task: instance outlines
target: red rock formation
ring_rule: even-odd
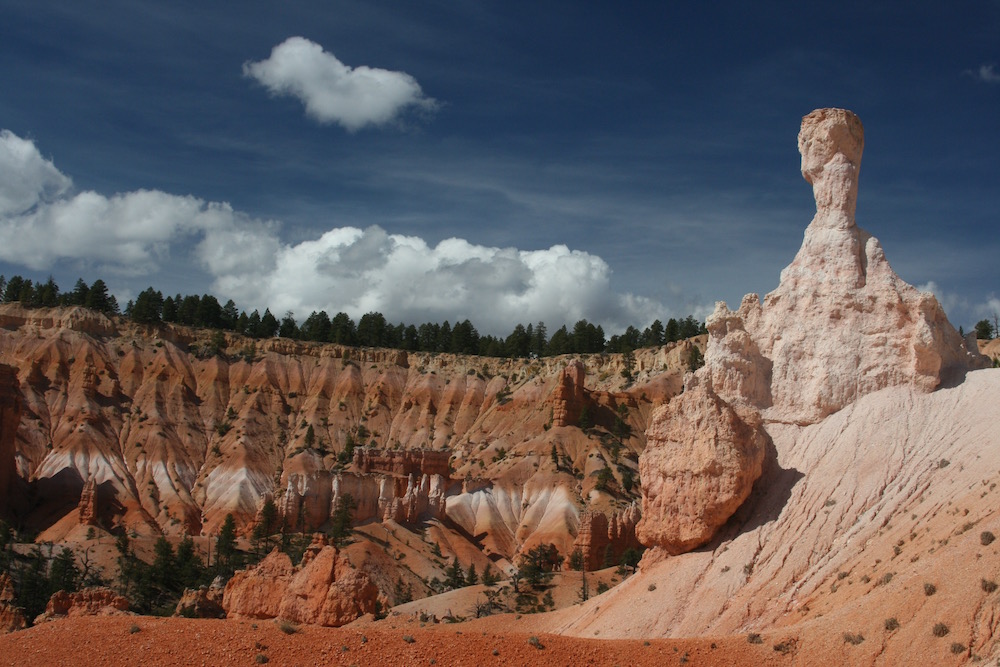
[[[204,586],[197,589],[186,589],[177,605],[174,616],[190,618],[222,618],[226,616],[223,606],[223,588],[213,586],[209,587]]]
[[[639,470],[642,482],[642,518],[637,527],[637,535],[644,545],[661,547],[671,554],[683,553],[706,543],[747,498],[762,470],[767,439],[758,411],[739,404],[731,405],[718,396],[707,383],[691,375],[685,392],[655,413],[647,433],[647,447],[640,458]]]
[[[54,620],[63,617],[125,615],[130,613],[128,599],[105,587],[95,587],[71,593],[64,591],[59,591],[52,595],[47,605],[44,613],[35,619],[35,624]]]
[[[613,511],[610,518],[602,511],[586,510],[580,514],[578,534],[572,548],[581,550],[586,569],[591,571],[603,568],[608,557],[612,563],[617,564],[625,551],[630,548],[637,548],[641,546],[635,532],[640,516],[639,506],[633,503],[629,508]]]
[[[78,505],[79,515],[79,520],[81,525],[96,526],[98,519],[97,486],[95,477],[86,482],[81,493],[80,501]]]
[[[226,586],[222,604],[230,618],[282,618],[296,622],[336,627],[346,624],[365,614],[374,612],[378,589],[365,572],[353,568],[350,562],[339,554],[337,548],[323,544],[321,535],[307,550],[300,565],[294,568],[287,555],[275,550],[257,566],[236,573]]]
[[[9,497],[17,475],[15,456],[16,448],[16,436],[21,417],[22,403],[16,369],[7,365],[0,364],[0,513],[10,507]]]
[[[561,373],[552,400],[552,426],[576,426],[579,422],[581,412],[587,404],[585,387],[586,369],[581,361],[577,360],[567,365]]]
[[[14,592],[13,583],[10,577],[7,573],[0,573],[0,634],[12,632],[23,629],[28,625],[21,609],[13,605],[14,597]]]
[[[406,477],[410,475],[439,475],[446,478],[450,475],[450,452],[423,449],[409,450],[384,450],[361,447],[355,450],[354,459],[354,464],[361,473],[370,473],[377,472]]]

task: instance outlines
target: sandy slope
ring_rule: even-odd
[[[869,395],[823,421],[808,427],[771,425],[774,454],[748,505],[750,511],[733,518],[719,538],[702,550],[672,558],[648,554],[640,574],[583,606],[549,614],[545,629],[583,637],[681,637],[772,632],[779,627],[801,636],[799,651],[820,657],[831,640],[838,651],[850,648],[858,663],[892,664],[905,656],[923,655],[946,662],[965,657],[999,654],[1000,594],[984,592],[980,580],[1000,581],[1000,541],[984,547],[980,536],[985,530],[1000,536],[1000,435],[996,422],[1000,402],[1000,369],[971,372],[963,384],[925,395],[896,387]],[[843,632],[860,633],[868,639],[856,646],[844,643]],[[931,632],[936,623],[946,623],[950,634],[940,639]],[[900,629],[886,632],[885,621],[895,617]],[[925,595],[924,582],[935,585],[934,595]],[[967,648],[953,655],[952,643]]]

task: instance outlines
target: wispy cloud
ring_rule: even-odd
[[[45,271],[59,262],[70,260],[97,265],[120,273],[148,274],[189,254],[207,275],[217,295],[234,299],[245,307],[269,307],[280,313],[291,309],[301,318],[313,310],[344,311],[356,318],[368,311],[380,311],[392,321],[419,322],[470,319],[485,333],[507,334],[514,323],[543,320],[555,326],[585,318],[603,325],[611,333],[631,324],[642,326],[665,313],[662,303],[611,289],[611,267],[599,256],[560,245],[538,250],[485,246],[451,236],[432,246],[417,236],[386,233],[380,226],[332,228],[317,237],[287,244],[279,237],[280,225],[243,214],[226,204],[149,189],[107,196],[91,191],[74,193],[71,180],[41,155],[33,142],[4,131],[0,141],[0,260]]]
[[[976,70],[968,70],[965,72],[974,78],[982,82],[991,84],[1000,83],[1000,71],[998,71],[994,63],[980,65]]]
[[[302,37],[291,37],[273,48],[269,58],[255,62],[246,62],[243,67],[244,75],[261,83],[272,95],[288,95],[298,98],[305,106],[306,114],[321,123],[336,123],[353,132],[369,125],[383,125],[395,119],[409,106],[431,112],[439,105],[435,100],[425,95],[415,78],[406,73],[365,66],[352,67],[344,64],[334,55],[324,50],[322,46]]]

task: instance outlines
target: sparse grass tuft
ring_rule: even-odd
[[[796,643],[794,639],[787,639],[774,645],[773,646],[773,650],[784,655],[789,653],[794,650]]]
[[[939,622],[934,626],[932,631],[935,636],[940,638],[946,636],[950,631],[947,625]]]
[[[265,664],[269,662],[268,656],[262,653],[258,653],[255,658],[255,662],[258,664]]]
[[[295,624],[290,621],[282,619],[283,620],[278,621],[278,626],[281,631],[286,634],[291,635],[297,633],[299,628]]]
[[[764,643],[759,633],[750,633],[747,637],[748,643],[755,644],[759,644]]]
[[[884,626],[887,631],[894,631],[898,629],[900,625],[898,621],[895,617],[891,617],[884,621]]]
[[[133,634],[137,633],[141,631],[141,629],[138,625],[134,624],[132,624],[129,629],[129,634]]]
[[[414,643],[415,641],[414,637],[410,635],[403,635],[402,639],[403,639],[404,642],[409,643]]]
[[[531,636],[528,641],[529,644],[540,650],[546,648],[540,641],[537,636]]]

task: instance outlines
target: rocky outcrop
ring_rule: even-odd
[[[0,515],[10,506],[10,494],[17,477],[16,458],[16,436],[21,417],[22,403],[16,369],[7,365],[0,364],[0,509]]]
[[[342,500],[349,496],[354,508],[351,512],[352,519],[356,524],[373,519],[380,521],[392,520],[404,524],[440,517],[444,515],[447,480],[440,475],[409,475],[405,477],[373,474],[358,474],[347,472],[332,473],[322,469],[317,470],[288,473],[284,493],[278,506],[284,524],[293,530],[309,532],[321,528],[331,517]]]
[[[584,364],[577,359],[565,367],[561,373],[552,400],[552,426],[576,426],[579,422],[582,410],[586,405],[586,395],[585,386],[586,370]]]
[[[617,564],[627,549],[640,547],[640,543],[636,535],[636,527],[641,515],[639,506],[634,503],[627,508],[612,512],[610,518],[606,513],[595,510],[586,510],[580,514],[578,531],[572,550],[579,550],[582,556],[584,567],[589,571],[600,569],[608,562]]]
[[[92,478],[85,483],[83,488],[78,506],[79,514],[79,520],[81,525],[93,526],[97,525],[98,515],[98,496],[96,479]]]
[[[22,610],[14,605],[14,601],[15,597],[14,592],[13,583],[9,575],[5,572],[0,574],[0,634],[3,634],[23,629],[28,626]]]
[[[203,586],[197,589],[186,589],[178,603],[174,613],[174,617],[197,618],[222,618],[226,616],[223,604],[224,587],[212,585],[214,586]]]
[[[450,475],[449,461],[450,452],[446,451],[421,449],[409,450],[388,450],[363,447],[355,449],[354,464],[361,473],[370,473],[377,472],[400,476],[418,475],[439,475],[446,478]]]
[[[354,620],[365,614],[374,612],[379,590],[366,573],[353,567],[348,559],[340,555],[335,547],[326,545],[321,536],[317,536],[307,549],[301,564],[293,567],[287,555],[275,550],[256,566],[236,573],[227,584],[223,598],[223,606],[230,618],[281,618],[301,623],[338,627]]]
[[[35,619],[35,624],[67,617],[125,615],[130,615],[128,599],[105,587],[94,587],[71,593],[64,591],[59,591],[53,594],[48,603],[44,613]]]
[[[762,305],[754,298],[745,299],[738,313],[763,356],[771,361],[769,420],[811,424],[855,401],[859,397],[890,386],[911,386],[927,392],[971,369],[986,367],[987,361],[958,334],[933,295],[919,291],[899,278],[889,265],[879,241],[855,223],[859,168],[865,139],[861,121],[852,113],[842,109],[819,109],[804,117],[798,140],[804,178],[813,186],[817,213],[806,230],[803,244],[791,264],[782,271],[779,286],[766,296]]]
[[[934,297],[905,283],[892,271],[877,240],[855,224],[859,168],[864,139],[861,123],[853,113],[840,109],[820,109],[804,117],[799,137],[803,176],[813,187],[817,210],[794,261],[782,272],[779,286],[761,302],[749,294],[735,313],[720,302],[706,324],[709,332],[705,366],[686,380],[686,393],[652,415],[640,468],[643,491],[643,518],[638,531],[643,543],[661,546],[669,553],[680,553],[705,543],[747,497],[760,472],[767,438],[763,421],[811,424],[877,390],[903,385],[927,392],[971,369],[987,367],[988,362],[954,330]]]
[[[714,392],[705,374],[691,376],[684,393],[654,413],[651,426],[647,431],[647,447],[640,458],[639,469],[643,487],[642,518],[637,527],[638,538],[643,544],[662,547],[669,554],[685,553],[707,542],[749,496],[754,483],[761,474],[767,441],[758,410],[738,404],[730,404]]]

